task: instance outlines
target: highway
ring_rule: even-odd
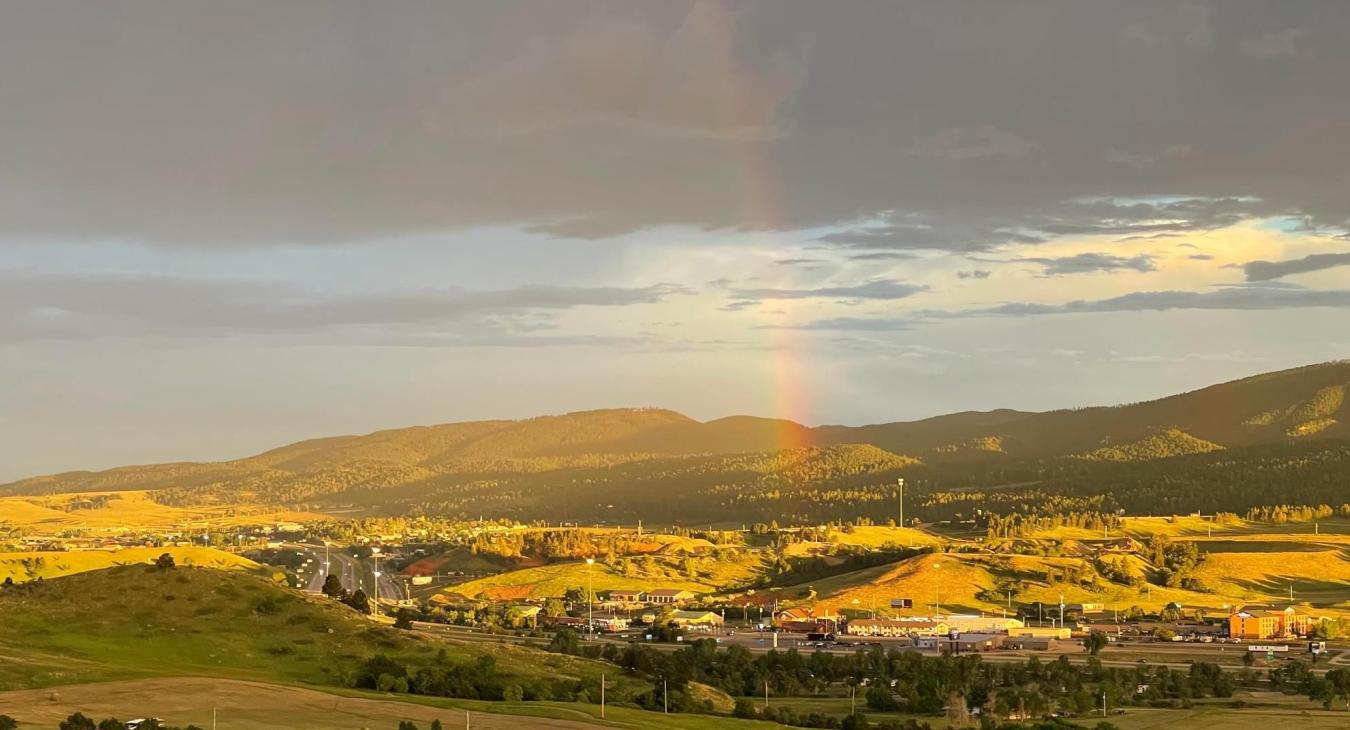
[[[344,548],[334,546],[327,549],[322,545],[295,544],[286,546],[298,551],[311,561],[302,572],[305,582],[304,590],[319,594],[329,572],[337,575],[343,587],[349,591],[361,590],[374,599],[375,578],[372,565],[368,561],[356,558],[346,553]],[[382,571],[379,581],[379,595],[382,600],[396,600],[404,597],[405,591],[403,584],[397,577]],[[325,570],[325,557],[332,563]]]

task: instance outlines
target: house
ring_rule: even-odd
[[[1264,639],[1289,638],[1305,635],[1311,630],[1314,621],[1312,616],[1298,613],[1294,606],[1289,606],[1282,610],[1271,610],[1257,609],[1241,610],[1230,614],[1228,622],[1229,635],[1236,638],[1260,640]]]
[[[646,595],[642,590],[612,590],[608,592],[608,600],[619,603],[641,603]]]
[[[722,626],[724,622],[722,616],[715,612],[709,611],[677,610],[670,615],[670,620],[678,626],[683,627],[703,627],[714,628]]]
[[[646,598],[649,603],[656,604],[676,604],[691,600],[696,597],[694,593],[690,591],[681,589],[655,589],[650,591],[646,592]]]
[[[947,635],[949,628],[946,622],[925,620],[863,619],[849,621],[845,628],[845,633],[857,636],[902,637],[921,635]]]

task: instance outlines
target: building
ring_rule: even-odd
[[[681,627],[697,627],[716,628],[724,625],[724,620],[720,614],[710,611],[674,610],[670,617],[670,621]]]
[[[962,653],[971,653],[991,651],[1002,647],[1008,638],[1002,634],[978,633],[959,635],[954,640],[948,636],[926,636],[914,638],[914,644],[916,648],[921,650],[956,651]]]
[[[1010,637],[1023,638],[1054,639],[1068,640],[1071,636],[1071,630],[1067,627],[1050,627],[1024,626],[1007,630]]]
[[[629,620],[626,616],[607,614],[594,614],[592,621],[594,630],[599,632],[612,633],[623,631],[628,629],[630,624]]]
[[[1003,617],[966,614],[964,615],[950,615],[942,618],[951,630],[975,633],[1006,633],[1015,629],[1025,628],[1025,623],[1019,619]]]
[[[690,591],[681,589],[655,589],[645,593],[647,602],[654,604],[677,604],[691,600],[696,597],[694,593]]]
[[[642,590],[612,590],[608,592],[608,600],[620,603],[642,603],[646,595]]]
[[[814,608],[798,607],[786,609],[777,613],[774,617],[775,624],[782,630],[797,633],[836,633],[842,617],[836,612],[828,608]]]
[[[946,635],[950,629],[946,622],[927,620],[863,619],[848,621],[844,633],[857,636],[894,637],[905,637],[921,635]]]
[[[1305,635],[1311,630],[1314,620],[1312,616],[1298,613],[1292,605],[1282,610],[1253,609],[1236,611],[1229,616],[1228,625],[1229,635],[1236,638],[1257,640],[1285,638],[1292,638]]]

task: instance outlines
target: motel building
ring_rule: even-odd
[[[848,635],[875,637],[906,637],[920,635],[946,635],[950,629],[947,623],[940,621],[918,620],[870,619],[856,619],[848,622],[845,630]]]

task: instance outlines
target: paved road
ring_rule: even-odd
[[[334,546],[326,550],[322,545],[296,544],[288,546],[299,551],[312,561],[308,566],[305,590],[316,593],[320,592],[328,574],[337,575],[346,591],[354,591],[359,588],[369,596],[375,596],[375,577],[373,573],[373,562],[356,558],[346,553],[344,549]],[[405,594],[404,586],[397,576],[382,572],[379,581],[379,596],[383,599],[402,599]],[[329,564],[325,570],[325,561]]]

